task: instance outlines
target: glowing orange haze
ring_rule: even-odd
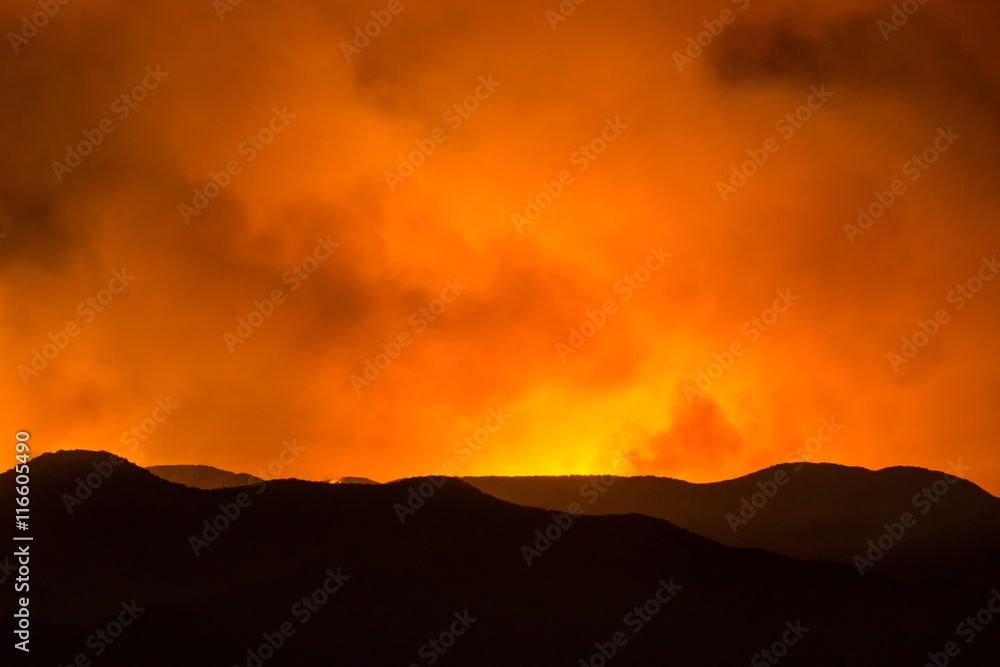
[[[609,470],[617,451],[634,455],[632,472],[707,481],[733,477],[780,461],[817,435],[809,459],[872,467],[914,465],[939,469],[960,458],[971,479],[1000,494],[997,325],[1000,281],[986,282],[971,300],[952,292],[997,253],[998,64],[991,47],[998,11],[992,3],[928,3],[883,40],[892,3],[859,0],[828,3],[587,2],[552,29],[545,2],[409,2],[357,52],[342,47],[386,2],[243,2],[220,20],[212,3],[106,1],[69,4],[28,42],[3,57],[3,105],[2,244],[3,433],[31,430],[36,452],[68,448],[116,450],[139,464],[200,463],[255,473],[280,454],[285,439],[307,448],[282,474],[311,479],[357,474],[383,480],[437,471],[449,460],[458,475],[594,473]],[[728,8],[730,24],[689,63],[674,56]],[[920,330],[918,320],[935,333],[896,372],[887,355]],[[18,30],[31,2],[0,9],[4,30]],[[35,374],[30,364],[52,339],[66,345]],[[874,192],[892,205],[856,229],[859,205],[878,213]],[[76,165],[67,148],[102,138]],[[934,164],[906,163],[937,143]],[[122,439],[135,426],[143,439]]]

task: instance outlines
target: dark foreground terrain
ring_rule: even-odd
[[[862,578],[851,565],[795,560],[763,550],[728,547],[659,519],[636,514],[574,517],[501,501],[457,479],[412,479],[381,485],[329,484],[287,480],[209,491],[174,484],[129,463],[111,464],[107,453],[77,451],[43,455],[31,463],[31,661],[16,664],[61,665],[380,665],[838,665],[925,665],[930,651],[956,665],[995,665],[1000,654],[1000,614],[988,625],[973,618],[990,602],[989,567],[974,561],[975,582],[946,569],[925,580],[885,577],[876,567]],[[13,574],[5,572],[1,610],[10,628],[14,609]],[[13,474],[0,474],[0,500],[5,508],[13,507]],[[969,615],[980,631],[962,624]],[[957,658],[943,654],[950,641]],[[992,573],[1000,587],[1000,564]]]
[[[837,562],[913,582],[935,579],[990,588],[996,584],[1000,560],[1000,500],[958,475],[911,467],[895,467],[876,471],[834,464],[793,463],[765,469],[734,480],[701,484],[660,477],[541,476],[531,477],[467,477],[462,479],[492,496],[526,506],[564,509],[576,501],[584,514],[599,515],[638,513],[665,520],[728,546],[760,548],[798,559]],[[875,561],[867,556],[868,540],[887,542],[891,536],[893,544]],[[912,516],[909,526],[883,537],[907,513]],[[854,559],[862,555],[871,565]]]

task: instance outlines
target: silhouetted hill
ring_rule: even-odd
[[[42,455],[31,463],[31,580],[32,664],[69,664],[82,652],[96,665],[258,665],[247,654],[284,626],[290,631],[273,657],[265,647],[263,665],[421,665],[520,666],[578,665],[617,637],[623,641],[608,665],[733,665],[750,663],[755,654],[785,637],[794,640],[782,665],[919,665],[956,638],[956,622],[987,604],[990,590],[913,587],[874,575],[862,578],[849,566],[791,560],[760,550],[732,549],[654,518],[639,515],[560,517],[566,528],[558,528],[550,512],[508,504],[455,479],[415,479],[380,485],[331,484],[281,480],[241,488],[202,490],[173,484],[127,462],[114,466],[106,453],[76,451]],[[989,628],[962,649],[962,665],[988,665],[997,648],[998,628]],[[125,616],[132,601],[142,610],[109,647],[95,638]],[[554,537],[527,566],[522,547],[538,539],[538,530]],[[0,474],[0,501],[12,507],[14,474]],[[222,530],[194,550],[190,538],[214,521]],[[11,619],[13,598],[5,594],[0,613]],[[663,606],[653,596],[673,587],[673,597]],[[330,595],[314,593],[325,584],[340,589]],[[809,628],[799,639],[788,627]],[[409,501],[416,511],[398,518]],[[440,637],[449,628],[463,635]]]
[[[349,476],[328,480],[329,483],[340,484],[379,484],[379,482],[363,477],[354,477]]]
[[[953,477],[947,482],[943,473],[918,468],[896,467],[877,471],[831,464],[796,463],[768,468],[738,479],[701,485],[660,477],[608,477],[603,484],[598,477],[580,476],[548,477],[467,477],[462,479],[493,496],[525,506],[565,509],[575,501],[589,515],[609,515],[635,512],[662,519],[729,546],[761,548],[794,558],[855,564],[854,557],[866,554],[869,539],[876,541],[908,511],[913,517],[912,524],[881,558],[865,571],[912,580],[936,579],[985,585],[1000,581],[1000,501],[972,483]]]
[[[245,473],[235,473],[210,466],[202,465],[158,465],[145,468],[156,476],[170,481],[194,488],[204,489],[227,488],[250,485],[262,481],[258,477]]]

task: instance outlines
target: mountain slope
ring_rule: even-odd
[[[833,665],[916,664],[954,637],[956,620],[976,611],[988,599],[987,591],[907,586],[875,575],[862,578],[846,566],[796,561],[762,551],[729,548],[657,519],[636,515],[574,518],[499,501],[460,481],[416,479],[381,485],[339,485],[283,480],[247,487],[206,491],[173,484],[129,463],[112,466],[106,453],[76,451],[42,455],[31,463],[31,600],[34,659],[69,665],[81,652],[99,665],[253,665],[252,653],[272,653],[265,665],[408,665],[576,665],[598,651],[615,651],[614,665],[674,665],[743,664],[784,636],[795,638],[784,664]],[[133,600],[143,610],[111,645],[93,642],[94,633],[109,626]],[[963,664],[984,664],[996,645],[985,635],[963,651]],[[0,503],[12,506],[13,472],[0,474]],[[68,502],[81,482],[102,479],[80,503]],[[0,613],[13,613],[13,597],[3,596]],[[257,650],[268,637],[281,648]],[[538,549],[526,564],[525,545]]]
[[[202,465],[158,465],[146,467],[148,471],[161,478],[190,487],[203,489],[226,488],[249,485],[262,481],[258,477],[245,473],[235,473],[210,466]]]
[[[912,580],[937,579],[985,585],[999,583],[996,576],[1000,559],[1000,501],[970,482],[925,469],[897,467],[876,471],[830,464],[802,464],[772,467],[738,479],[708,484],[696,484],[659,477],[517,477],[467,477],[462,479],[493,496],[524,506],[565,509],[575,502],[589,515],[637,513],[663,519],[729,546],[761,548],[799,559],[832,561],[856,566],[858,555],[868,560],[869,540],[891,545],[881,558],[861,567],[866,571]],[[911,527],[901,523],[904,513],[911,514]],[[899,538],[889,535],[886,523]]]

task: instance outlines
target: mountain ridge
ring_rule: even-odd
[[[101,665],[244,664],[263,636],[288,621],[297,631],[266,665],[326,665],[331,655],[356,666],[419,663],[419,649],[463,611],[478,619],[443,659],[443,664],[544,665],[588,659],[619,630],[629,639],[615,658],[615,665],[648,665],[668,657],[679,666],[744,662],[780,636],[785,623],[800,620],[811,629],[788,664],[836,665],[919,659],[952,634],[955,618],[978,602],[980,590],[907,585],[875,574],[861,578],[845,565],[798,561],[757,549],[735,549],[643,514],[573,517],[502,501],[458,479],[415,478],[382,485],[335,485],[297,480],[268,481],[256,486],[202,491],[174,484],[128,462],[110,463],[110,454],[75,451],[40,456],[31,463],[33,510],[32,613],[46,639],[38,655],[64,665],[87,651],[86,638],[131,599],[144,609],[133,627],[100,658]],[[304,625],[292,611],[297,601],[339,572],[350,578]],[[661,592],[664,585],[681,587],[638,634],[631,634],[628,613]],[[103,481],[69,512],[62,497],[95,473]],[[0,474],[0,501],[12,500],[12,472]],[[411,504],[414,512],[401,521],[394,506]],[[974,650],[988,653],[994,645],[979,639]],[[525,546],[540,552],[526,563]],[[11,612],[8,598],[0,606]]]

